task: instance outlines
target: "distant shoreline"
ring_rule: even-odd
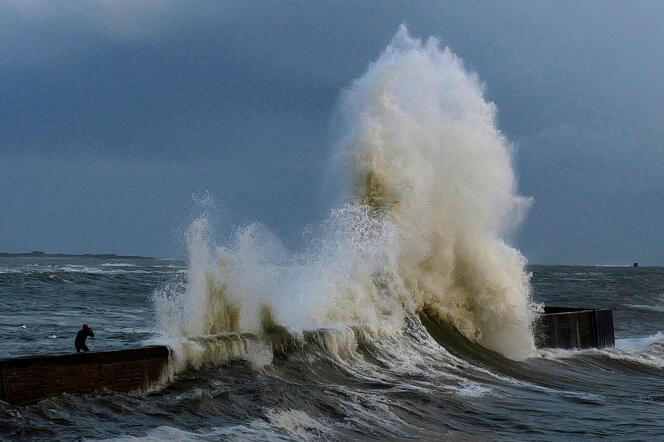
[[[14,253],[0,252],[0,258],[86,258],[109,259],[157,259],[159,258],[141,256],[129,255],[107,254],[75,254],[53,253],[47,253],[39,251],[31,251],[33,252],[21,253]]]

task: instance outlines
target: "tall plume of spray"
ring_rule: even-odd
[[[208,239],[209,225],[205,216],[195,221],[188,230],[189,272],[185,289],[155,294],[159,322],[167,335],[188,339],[223,332],[260,332],[278,324],[294,331],[342,325],[363,325],[378,331],[400,332],[406,318],[424,310],[454,325],[464,336],[510,358],[526,358],[534,349],[531,326],[533,312],[524,257],[503,240],[519,224],[529,200],[518,196],[507,141],[496,127],[494,105],[485,101],[478,78],[464,70],[461,61],[432,37],[425,43],[410,37],[403,25],[379,59],[342,94],[339,109],[343,128],[336,155],[353,186],[347,204],[333,211],[319,229],[315,248],[291,256],[267,230],[255,224],[239,230],[232,246],[212,248]]]
[[[439,41],[432,37],[425,43],[411,37],[402,25],[390,45],[362,78],[354,82],[342,97],[341,111],[347,130],[341,143],[343,161],[350,166],[357,204],[369,205],[393,224],[398,232],[398,275],[403,284],[401,298],[407,310],[429,309],[451,323],[467,337],[512,358],[522,358],[531,353],[534,347],[530,325],[534,315],[524,257],[502,240],[521,220],[530,200],[517,195],[508,142],[496,127],[494,104],[484,101],[482,87],[476,75],[469,74],[460,61],[447,47],[441,51]]]

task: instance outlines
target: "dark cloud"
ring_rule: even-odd
[[[177,231],[191,213],[191,194],[209,191],[225,211],[224,226],[260,220],[294,244],[303,225],[319,218],[325,210],[323,179],[329,154],[329,122],[340,90],[364,72],[403,21],[415,36],[439,35],[486,84],[487,96],[498,104],[500,127],[517,147],[515,159],[522,192],[536,199],[516,242],[534,262],[619,263],[635,260],[661,264],[664,259],[663,147],[664,87],[664,6],[647,2],[385,2],[312,2],[40,1],[0,1],[0,202],[2,208],[0,250],[101,251],[170,255],[178,253]]]

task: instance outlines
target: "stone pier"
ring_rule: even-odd
[[[0,400],[13,404],[20,405],[35,402],[45,398],[62,394],[92,394],[105,389],[124,393],[139,392],[159,383],[164,375],[168,363],[169,349],[164,346],[149,346],[127,350],[34,356],[4,359],[0,359]]]

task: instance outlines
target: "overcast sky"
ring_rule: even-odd
[[[324,179],[333,136],[330,122],[340,91],[367,70],[403,22],[415,37],[439,36],[486,84],[486,98],[497,103],[499,127],[516,146],[515,165],[521,194],[535,198],[529,214],[513,242],[532,263],[601,264],[664,264],[664,2],[648,2],[447,2],[437,1],[361,2],[81,1],[17,0],[0,2],[0,251],[105,252],[173,257],[183,255],[181,232],[197,211],[191,195],[212,195],[215,205],[214,217],[222,233],[252,221],[262,222],[295,248],[304,226],[322,219],[330,206]]]

